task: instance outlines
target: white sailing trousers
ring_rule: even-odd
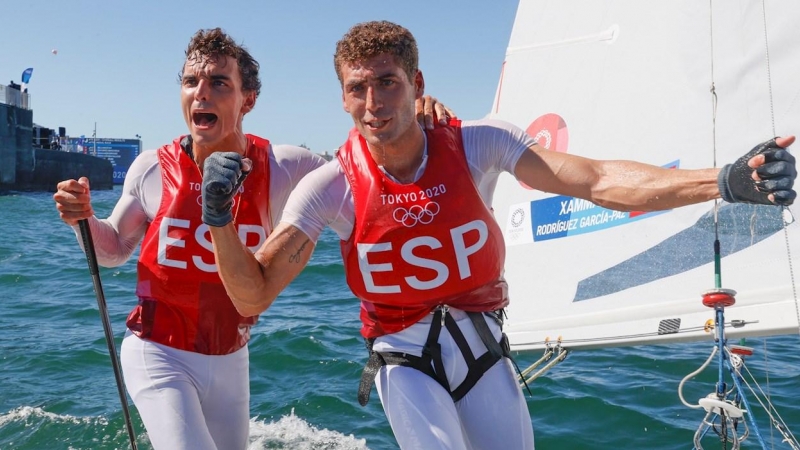
[[[376,375],[376,386],[387,417],[401,449],[406,450],[512,450],[534,450],[534,437],[530,414],[510,361],[503,357],[484,374],[474,387],[459,402],[454,402],[449,394],[436,380],[412,367],[391,365],[383,366]],[[420,355],[430,327],[430,317],[405,330],[376,339],[374,349],[381,351],[397,351]],[[461,353],[446,327],[442,327],[439,339],[445,371],[452,390],[456,389],[466,376],[467,368]],[[471,321],[462,311],[450,309],[476,358],[487,351]],[[486,321],[497,340],[501,337],[501,329],[491,318]]]
[[[247,346],[229,355],[206,355],[176,349],[141,339],[128,332],[121,346],[121,364],[127,389],[142,419],[154,450],[243,450],[247,448],[249,436],[249,354]]]

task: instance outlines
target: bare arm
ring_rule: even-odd
[[[595,160],[546,150],[536,145],[523,153],[515,166],[516,177],[529,186],[542,191],[582,198],[607,208],[626,211],[634,210],[649,211],[668,209],[702,202],[720,197],[717,181],[718,169],[683,170],[679,169],[668,169],[632,161],[613,161]]]
[[[223,227],[209,227],[214,245],[215,257],[220,277],[237,311],[245,317],[259,314],[266,310],[285,287],[298,276],[310,259],[315,245],[307,235],[294,226],[284,223],[280,223],[259,250],[254,254],[243,245],[233,225],[229,224]]]
[[[160,198],[161,180],[154,151],[146,151],[139,156],[130,167],[120,197],[111,214],[107,219],[96,219],[91,204],[91,195],[88,179],[84,177],[79,180],[66,180],[58,183],[56,192],[53,197],[62,220],[73,227],[82,248],[82,243],[76,222],[82,219],[88,219],[92,234],[99,265],[106,267],[115,267],[125,263],[135,250],[147,228],[149,221],[144,199],[145,190],[151,198],[150,204],[158,205]]]
[[[796,176],[795,159],[784,149],[794,143],[795,137],[790,135],[761,143],[734,162],[719,169],[668,169],[632,161],[595,160],[546,150],[538,145],[531,146],[521,155],[514,168],[517,179],[537,190],[582,198],[609,209],[651,211],[669,209],[721,198],[720,183],[726,187],[727,201],[753,203],[790,205],[797,194],[791,187]]]

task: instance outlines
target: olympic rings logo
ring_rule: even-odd
[[[525,213],[523,209],[521,208],[517,208],[517,209],[513,211],[511,218],[511,224],[513,228],[516,228],[520,226],[523,222],[525,218]]]
[[[413,205],[407,209],[403,207],[400,207],[394,210],[393,215],[394,220],[402,224],[406,227],[413,227],[419,223],[424,224],[430,224],[435,216],[440,212],[440,205],[436,202],[429,202],[424,207],[419,205]]]

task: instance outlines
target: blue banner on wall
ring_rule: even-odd
[[[91,138],[87,138],[83,137],[69,139],[70,151],[75,151],[93,155],[109,160],[113,167],[113,184],[123,184],[129,167],[141,151],[141,141],[137,139],[97,138],[96,140]]]

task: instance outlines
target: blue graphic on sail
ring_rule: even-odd
[[[573,302],[583,301],[611,294],[691,270],[712,262],[714,258],[713,244],[715,237],[713,211],[704,215],[692,226],[674,235],[645,251],[579,282]],[[784,228],[781,207],[767,205],[725,204],[718,211],[720,250],[723,257],[745,249],[765,239]]]

